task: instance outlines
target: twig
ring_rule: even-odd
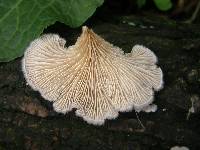
[[[199,1],[194,12],[193,13],[190,19],[185,22],[187,23],[192,23],[196,18],[200,9],[200,0]]]

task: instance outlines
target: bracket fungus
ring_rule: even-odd
[[[73,46],[65,47],[65,40],[57,35],[55,34],[46,34],[33,41],[26,50],[22,62],[23,72],[28,83],[34,90],[39,91],[46,100],[53,102],[53,107],[56,112],[66,113],[70,111],[74,108],[76,109],[76,115],[81,117],[90,124],[101,125],[105,122],[105,119],[113,119],[117,117],[119,112],[129,111],[133,110],[140,111],[152,103],[154,95],[154,90],[158,90],[162,88],[163,84],[163,75],[161,69],[156,66],[157,59],[153,52],[143,46],[137,45],[132,48],[132,52],[126,54],[119,48],[106,41],[85,26],[83,26],[81,35]]]

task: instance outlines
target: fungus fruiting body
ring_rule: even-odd
[[[66,48],[64,39],[55,34],[46,34],[33,41],[26,50],[24,56],[22,63],[23,71],[27,82],[33,89],[40,92],[45,99],[53,102],[53,107],[56,112],[66,113],[70,111],[74,108],[76,109],[76,114],[89,123],[99,125],[103,124],[106,119],[112,119],[117,117],[119,112],[129,111],[133,110],[140,111],[147,106],[152,103],[154,90],[158,90],[162,88],[163,82],[161,69],[156,66],[157,59],[153,52],[143,46],[138,45],[134,46],[131,53],[124,54],[122,50],[106,41],[96,34],[90,29],[83,27],[83,32],[74,45]]]

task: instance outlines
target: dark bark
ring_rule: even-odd
[[[200,120],[199,118],[200,106],[200,25],[190,25],[178,23],[157,17],[121,17],[119,18],[109,18],[108,20],[100,21],[94,20],[88,23],[93,29],[97,33],[110,42],[122,48],[126,52],[130,52],[133,45],[138,44],[144,45],[154,51],[158,58],[158,63],[164,73],[164,89],[156,93],[154,103],[158,105],[158,111],[154,113],[139,113],[139,116],[146,129],[142,129],[136,116],[135,112],[123,113],[115,120],[106,121],[106,125],[99,127],[89,125],[80,118],[76,117],[73,112],[65,115],[55,113],[52,108],[52,104],[42,98],[39,93],[34,91],[26,84],[21,68],[20,58],[8,63],[0,63],[0,149],[95,149],[170,149],[170,147],[177,145],[182,146],[186,146],[191,149],[200,149]],[[44,32],[57,32],[62,36],[66,38],[68,45],[72,44],[80,32],[80,29],[70,29],[61,24],[57,23],[49,28]],[[193,101],[194,113],[187,114],[192,105]]]

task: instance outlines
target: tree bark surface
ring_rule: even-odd
[[[66,149],[90,149],[94,150],[113,149],[141,150],[146,149],[169,149],[174,146],[185,146],[191,149],[200,149],[200,67],[200,25],[191,25],[174,22],[161,17],[144,17],[128,16],[126,17],[119,17],[107,19],[103,21],[94,20],[87,23],[94,31],[108,41],[121,48],[127,53],[131,51],[134,44],[141,44],[151,49],[158,56],[158,65],[162,68],[164,75],[164,89],[155,93],[155,99],[154,103],[158,106],[158,110],[154,113],[139,113],[138,115],[145,128],[144,130],[137,119],[135,112],[121,113],[117,119],[113,120],[107,120],[104,126],[97,126],[89,125],[80,118],[76,117],[73,111],[65,115],[54,112],[52,108],[52,103],[44,100],[37,91],[33,91],[26,83],[21,68],[21,57],[8,63],[0,63],[0,149]],[[80,29],[70,29],[61,24],[57,23],[43,32],[57,32],[67,40],[67,45],[72,45],[80,33]]]

